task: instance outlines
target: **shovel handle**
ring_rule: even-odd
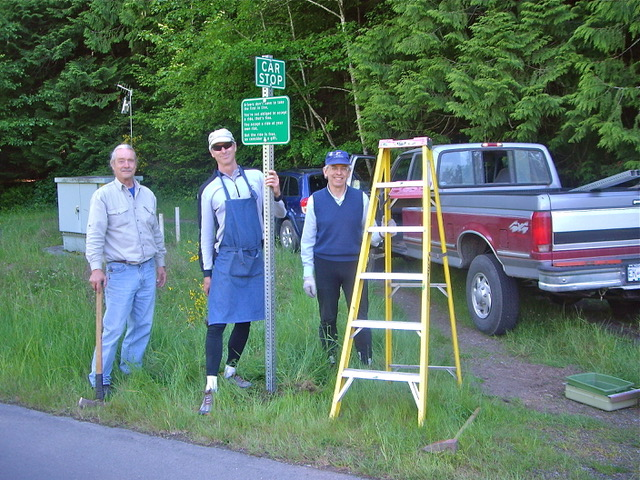
[[[102,317],[103,295],[103,291],[102,286],[98,286],[96,293],[96,369],[96,399],[101,400],[104,398],[103,385],[103,375],[102,346]]]
[[[462,433],[473,421],[478,414],[481,408],[482,407],[478,407],[462,426],[458,432],[454,437],[454,440],[457,440],[458,438]]]

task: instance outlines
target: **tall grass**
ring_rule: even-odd
[[[563,447],[550,431],[578,436],[587,425],[593,438],[610,438],[612,427],[581,417],[544,415],[485,396],[466,379],[461,388],[447,372],[430,372],[427,417],[424,427],[417,426],[417,409],[406,384],[356,381],[344,398],[339,419],[329,419],[336,370],[328,365],[317,338],[318,318],[316,301],[306,297],[301,287],[302,272],[299,257],[280,250],[276,251],[276,310],[277,392],[266,394],[264,324],[256,322],[238,370],[255,385],[243,391],[224,381],[215,399],[214,413],[207,418],[196,415],[204,385],[204,301],[197,259],[197,229],[192,210],[182,214],[181,241],[178,245],[170,222],[174,205],[167,205],[168,285],[159,291],[156,318],[144,368],[126,377],[114,369],[115,392],[105,408],[79,411],[76,404],[80,395],[92,397],[87,378],[94,341],[95,301],[89,286],[86,262],[82,254],[53,254],[44,249],[61,244],[56,210],[3,212],[0,220],[0,400],[60,414],[209,445],[219,445],[257,455],[380,478],[399,479],[511,479],[551,477],[583,478],[594,470],[588,460]],[[519,355],[554,360],[553,351],[563,350],[560,361],[638,381],[638,350],[632,343],[573,317],[560,320],[558,327],[528,322],[506,340]],[[460,439],[461,449],[457,455],[429,455],[419,450],[428,443],[452,437],[477,406],[482,406],[482,413]],[[398,362],[417,363],[415,337],[394,336]],[[451,361],[450,340],[434,332],[430,353],[437,363]],[[384,303],[374,289],[370,297],[372,315],[381,312]],[[378,368],[383,349],[382,335],[374,333],[374,348]],[[619,430],[620,448],[633,442],[633,432]],[[455,308],[461,322],[469,322],[458,299]],[[343,329],[347,310],[341,305],[340,325]],[[617,469],[615,458],[602,468]]]

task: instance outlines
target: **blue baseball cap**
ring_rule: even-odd
[[[328,152],[325,158],[325,165],[350,165],[350,155],[346,151],[340,150],[336,150]]]

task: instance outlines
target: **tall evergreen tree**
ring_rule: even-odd
[[[390,9],[378,13],[379,22],[361,35],[356,49],[357,72],[365,105],[363,115],[370,141],[387,137],[429,135],[437,141],[494,140],[536,141],[549,144],[557,154],[558,163],[571,182],[589,181],[624,168],[637,168],[638,134],[638,62],[635,55],[640,22],[638,0],[624,2],[548,0],[387,0]]]
[[[464,0],[390,0],[386,2],[390,10],[380,9],[370,28],[359,37],[354,52],[356,63],[356,75],[362,88],[363,110],[363,120],[370,144],[375,145],[380,138],[421,136],[428,135],[441,140],[453,137],[465,124],[446,111],[446,106],[451,97],[446,77],[456,60],[456,45],[468,38],[469,2]]]
[[[637,46],[640,41],[640,0],[615,1],[596,0],[577,2],[574,12],[585,21],[575,29],[570,42],[579,55],[573,66],[578,82],[564,97],[567,110],[566,121],[552,145],[560,147],[564,144],[582,146],[582,157],[574,159],[571,165],[580,179],[586,181],[626,169],[640,168],[640,59]]]
[[[74,175],[92,173],[99,169],[108,170],[106,162],[108,151],[122,139],[116,114],[118,94],[116,83],[126,75],[128,44],[124,39],[122,26],[115,7],[122,2],[95,0],[89,3],[78,0],[37,0],[26,2],[15,0],[2,0],[0,4],[3,20],[0,32],[5,49],[0,61],[0,70],[8,73],[7,81],[0,85],[0,96],[3,100],[0,115],[0,152],[4,176],[15,178],[42,178],[53,172],[58,175]]]
[[[557,90],[557,86],[566,78],[566,74],[575,58],[567,43],[573,18],[569,7],[561,0],[525,1],[519,2],[473,2],[488,9],[470,27],[473,36],[458,45],[460,54],[454,67],[447,77],[455,99],[447,104],[454,116],[467,119],[470,126],[463,130],[473,141],[503,141],[512,140],[545,142],[553,138],[562,112],[561,97],[564,92]]]

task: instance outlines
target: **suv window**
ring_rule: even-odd
[[[327,183],[327,180],[321,172],[320,174],[310,175],[309,178],[309,189],[311,194],[326,187]]]
[[[289,185],[289,177],[285,176],[279,175],[279,179],[281,192],[282,195],[286,196],[288,195]]]
[[[299,195],[299,183],[297,179],[298,178],[286,176],[284,179],[285,184],[283,190],[283,196],[295,196]]]
[[[361,190],[368,194],[370,193],[371,187],[371,183],[374,173],[376,159],[363,156],[359,156],[355,161],[354,159],[355,166],[353,170],[353,175],[351,179],[351,186]]]

